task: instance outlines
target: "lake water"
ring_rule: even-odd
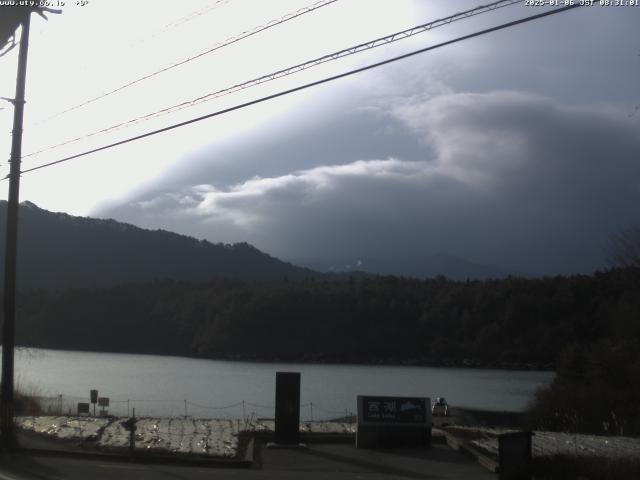
[[[16,384],[21,390],[40,396],[61,396],[65,412],[78,402],[89,402],[89,389],[98,389],[100,396],[110,397],[109,413],[122,416],[135,407],[137,416],[173,416],[186,414],[206,418],[239,418],[243,416],[274,417],[275,371],[297,371],[302,373],[301,396],[301,416],[303,420],[334,418],[355,411],[357,394],[445,397],[452,406],[494,410],[518,411],[524,409],[538,388],[549,383],[554,377],[552,372],[422,367],[237,362],[148,355],[64,351],[19,348],[16,352]]]

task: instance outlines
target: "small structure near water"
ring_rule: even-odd
[[[411,445],[416,446],[429,446],[431,442],[431,432],[432,428],[431,415],[431,402],[429,397],[402,397],[380,396],[357,396],[358,422],[356,441],[356,448],[375,448],[385,446]]]

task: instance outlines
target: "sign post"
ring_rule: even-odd
[[[93,405],[93,415],[95,418],[96,414],[96,404],[98,401],[98,390],[94,389],[90,390],[90,401]]]
[[[357,396],[358,420],[356,443],[356,448],[374,448],[382,446],[412,445],[423,446],[430,446],[432,423],[431,419],[430,398],[426,397],[361,396]]]
[[[135,449],[135,433],[137,429],[136,424],[137,420],[135,416],[135,409],[134,407],[133,416],[125,421],[121,422],[121,424],[125,430],[129,431],[129,444],[130,452],[133,456]]]

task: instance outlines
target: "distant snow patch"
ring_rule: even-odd
[[[275,427],[274,420],[251,419],[247,421],[220,419],[172,418],[152,418],[139,418],[136,424],[135,448],[139,450],[204,455],[216,457],[234,458],[238,456],[238,434],[245,432],[273,432]],[[47,416],[45,417],[17,417],[17,427],[59,439],[84,441],[93,440],[100,449],[129,448],[129,432],[121,425],[126,418],[104,418]],[[340,422],[317,422],[302,422],[299,429],[303,433],[334,434],[355,434],[355,424]]]

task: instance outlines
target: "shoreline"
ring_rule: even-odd
[[[16,345],[16,350],[27,350],[32,349],[105,354],[140,355],[170,357],[231,362],[241,362],[262,364],[275,363],[319,365],[394,366],[445,368],[489,370],[554,372],[556,370],[553,362],[546,363],[528,362],[521,363],[505,362],[484,362],[472,359],[444,359],[438,360],[423,358],[409,358],[403,359],[390,357],[380,358],[372,358],[367,360],[351,358],[305,357],[293,359],[286,357],[259,357],[249,354],[205,355],[178,353],[95,350],[76,348],[72,349],[35,345]]]

